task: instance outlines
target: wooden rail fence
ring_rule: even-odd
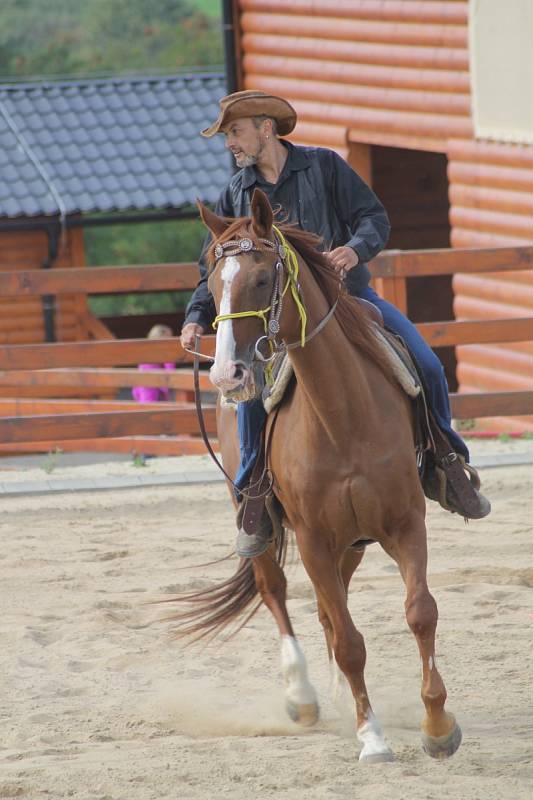
[[[62,449],[94,449],[162,453],[203,452],[203,444],[198,437],[198,427],[191,403],[159,403],[156,407],[128,402],[102,405],[90,400],[35,400],[30,403],[7,398],[0,401],[0,451]],[[178,338],[157,340],[133,339],[27,345],[0,345],[0,388],[10,390],[15,398],[21,387],[35,387],[58,394],[78,388],[99,390],[143,385],[162,386],[181,392],[192,390],[191,358],[181,347]],[[197,267],[192,264],[164,264],[145,266],[81,268],[0,272],[0,296],[35,296],[51,294],[183,291],[193,289],[197,279]],[[411,277],[465,273],[487,273],[533,269],[533,246],[479,250],[388,251],[375,259],[371,266],[377,292],[406,311],[406,280]],[[533,318],[477,321],[447,321],[418,324],[418,329],[432,347],[533,340]],[[533,415],[533,390],[451,395],[454,418],[463,419],[490,416]],[[139,362],[172,362],[179,366],[175,372],[163,370],[140,372],[135,368]],[[214,406],[207,406],[206,417],[210,435],[216,435]],[[202,347],[207,356],[214,353],[214,336],[203,337]],[[210,386],[207,374],[202,373],[201,388],[209,392]],[[94,336],[105,333],[96,323]]]

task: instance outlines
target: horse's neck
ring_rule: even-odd
[[[342,429],[338,414],[345,416],[348,425],[363,424],[372,400],[372,392],[362,357],[346,336],[334,314],[321,331],[304,346],[290,350],[290,358],[297,378],[301,403],[310,420],[318,420],[329,432],[334,415],[335,431]],[[300,278],[307,316],[307,333],[311,334],[330,310],[330,306],[307,265],[300,259]],[[296,315],[293,310],[290,336],[292,341],[299,339],[296,321]]]

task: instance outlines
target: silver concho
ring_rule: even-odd
[[[224,253],[224,249],[222,245],[218,243],[215,247],[214,252],[216,258],[219,259],[223,257]]]
[[[286,259],[287,253],[285,246],[281,245],[278,245],[278,252],[279,256],[282,260],[282,261]]]
[[[271,319],[268,324],[268,327],[270,334],[275,335],[279,333],[280,327],[279,323],[276,319]]]
[[[239,245],[241,251],[244,252],[248,252],[252,250],[254,245],[253,244],[252,240],[248,238],[244,238],[240,240]]]

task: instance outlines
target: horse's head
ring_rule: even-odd
[[[226,398],[245,402],[258,395],[263,387],[264,359],[269,358],[268,325],[272,328],[272,303],[276,319],[276,298],[280,296],[279,287],[282,277],[282,252],[272,229],[273,213],[266,195],[256,188],[251,202],[251,218],[235,221],[222,218],[199,203],[202,220],[212,233],[214,242],[212,251],[213,267],[207,284],[214,298],[218,316],[216,320],[217,333],[215,361],[210,374],[212,381]]]

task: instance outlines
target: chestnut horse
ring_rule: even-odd
[[[346,293],[337,275],[317,249],[318,238],[288,225],[273,229],[273,215],[267,197],[258,189],[252,197],[251,218],[224,220],[200,204],[202,219],[213,235],[212,268],[208,284],[219,312],[215,361],[210,377],[226,398],[242,401],[251,399],[261,391],[265,364],[260,358],[268,341],[255,345],[264,335],[270,305],[278,312],[279,333],[275,334],[288,348],[296,380],[276,415],[271,414],[267,423],[268,465],[274,478],[273,491],[282,505],[287,526],[294,531],[300,555],[314,587],[330,660],[339,681],[347,680],[355,701],[357,735],[362,745],[360,760],[379,761],[394,759],[371,707],[364,677],[366,654],[363,637],[352,621],[346,601],[350,580],[365,551],[352,546],[359,540],[374,539],[397,564],[406,587],[405,609],[407,622],[416,639],[422,662],[422,697],[426,713],[421,725],[424,751],[437,759],[452,755],[459,746],[462,734],[452,714],[445,711],[446,690],[435,660],[436,603],[428,589],[425,502],[416,466],[410,401],[390,375],[373,333],[373,326],[357,302]],[[235,576],[222,585],[186,598],[195,608],[177,617],[186,633],[217,632],[252,603],[257,593],[276,619],[282,642],[282,668],[286,686],[287,708],[292,718],[311,725],[318,716],[316,694],[308,679],[305,659],[296,639],[285,605],[286,584],[278,542],[253,561],[242,560]],[[237,464],[235,412],[221,408],[218,425],[225,468],[234,475]],[[298,274],[289,274],[287,248],[280,247],[280,232],[296,255]],[[286,289],[281,310],[276,297],[276,275]]]

